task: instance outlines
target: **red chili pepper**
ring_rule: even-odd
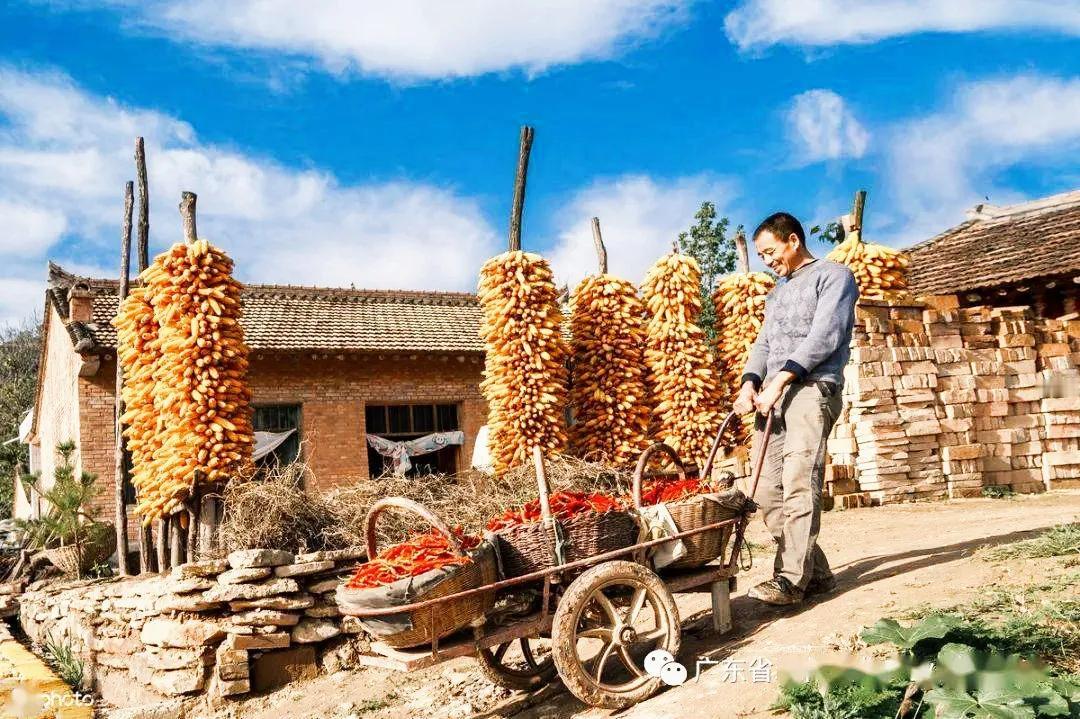
[[[356,589],[382,586],[407,577],[416,576],[441,567],[465,564],[473,560],[459,556],[452,551],[447,537],[433,530],[427,533],[416,536],[406,542],[389,547],[374,558],[360,567],[348,582],[347,587]],[[480,538],[466,535],[459,526],[452,529],[463,549],[467,550],[479,546]]]
[[[600,493],[588,494],[577,492],[558,492],[549,496],[549,506],[554,517],[565,520],[585,511],[592,511],[601,513],[623,508],[617,499]],[[511,527],[540,521],[541,513],[539,499],[527,503],[518,510],[509,510],[502,515],[491,519],[485,527],[490,531],[497,531]]]

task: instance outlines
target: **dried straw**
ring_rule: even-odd
[[[531,465],[518,467],[497,478],[473,469],[453,475],[439,474],[420,477],[398,477],[389,474],[318,493],[304,493],[301,480],[312,477],[306,467],[298,463],[272,471],[265,480],[232,483],[225,492],[225,516],[220,530],[224,552],[245,548],[281,548],[302,551],[325,548],[364,546],[364,520],[371,505],[381,497],[398,496],[416,500],[442,517],[449,525],[462,527],[469,534],[482,535],[487,521],[513,507],[518,507],[538,497],[535,472]],[[630,474],[603,464],[560,455],[545,461],[546,474],[551,492],[564,491],[602,492],[619,496],[630,491]],[[421,520],[393,510],[380,517],[376,530],[380,549],[427,528]]]

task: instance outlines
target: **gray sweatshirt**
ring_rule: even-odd
[[[764,324],[749,354],[742,380],[752,380],[758,388],[764,379],[784,370],[792,371],[800,381],[826,381],[843,386],[843,369],[849,357],[855,305],[858,298],[858,288],[852,272],[844,265],[825,260],[817,260],[796,270],[790,277],[780,280],[766,299]]]

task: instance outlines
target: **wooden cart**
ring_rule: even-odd
[[[645,671],[644,657],[659,648],[677,657],[681,640],[680,616],[673,594],[706,591],[711,593],[713,629],[721,635],[732,628],[730,593],[735,587],[738,560],[747,524],[754,509],[752,503],[749,509],[732,518],[517,577],[425,601],[388,608],[353,610],[348,613],[361,618],[430,610],[433,622],[440,605],[450,600],[495,591],[497,606],[472,628],[419,649],[398,649],[373,641],[370,652],[359,659],[362,664],[405,671],[426,667],[460,656],[475,656],[485,676],[505,687],[523,690],[534,689],[558,678],[585,704],[609,708],[622,708],[644,700],[661,688],[661,679]],[[698,569],[658,573],[649,568],[645,553],[651,546],[726,527],[734,534],[725,554],[717,562]],[[728,415],[718,432],[701,476],[709,476],[726,427],[736,416]],[[536,466],[541,502],[547,522],[547,487],[541,458]],[[753,495],[762,467],[763,447],[755,462],[749,497]],[[378,502],[371,512],[382,511],[399,502],[393,497]],[[640,461],[634,481],[658,474],[643,471],[646,462]],[[769,435],[771,418],[766,422],[765,437]]]

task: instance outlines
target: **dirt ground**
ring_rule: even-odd
[[[233,719],[299,719],[303,718],[410,719],[425,717],[512,717],[522,719],[625,717],[629,719],[692,719],[775,716],[767,709],[776,697],[779,675],[824,663],[857,663],[851,641],[860,628],[884,616],[899,616],[916,606],[951,606],[974,598],[989,587],[1030,583],[1039,579],[1040,563],[1027,560],[993,563],[972,556],[979,547],[1015,542],[1056,524],[1080,520],[1080,490],[1004,499],[980,499],[903,505],[825,513],[820,541],[835,570],[839,584],[831,594],[791,612],[766,608],[745,596],[746,589],[770,575],[772,547],[760,521],[754,521],[748,538],[756,545],[753,569],[739,576],[739,587],[733,598],[734,631],[720,638],[699,627],[710,602],[706,594],[678,595],[685,631],[679,660],[689,668],[691,679],[682,686],[670,688],[629,710],[616,713],[585,707],[555,685],[532,696],[500,690],[485,681],[466,658],[408,675],[373,669],[337,673],[244,702],[217,716]],[[694,680],[694,667],[699,660],[714,661]]]

